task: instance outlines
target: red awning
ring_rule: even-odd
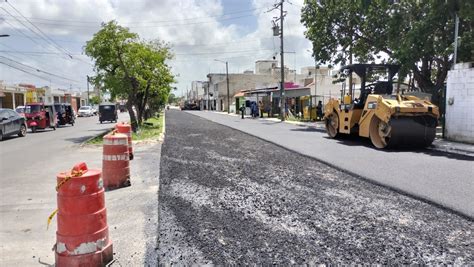
[[[238,92],[238,93],[233,96],[236,97],[241,97],[245,96],[245,93],[243,92]]]

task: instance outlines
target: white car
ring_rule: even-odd
[[[92,109],[93,115],[97,115],[98,114],[98,110],[97,106],[92,106]]]
[[[91,106],[83,106],[79,108],[78,113],[78,117],[89,117],[94,115],[93,112],[93,110]]]

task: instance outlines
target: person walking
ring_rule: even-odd
[[[258,107],[260,114],[260,118],[263,118],[264,106],[261,100],[260,102],[259,100]]]
[[[244,119],[245,108],[245,104],[242,104],[239,110],[240,110],[241,114],[241,119]]]

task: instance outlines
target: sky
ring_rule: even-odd
[[[9,37],[0,38],[0,79],[7,83],[26,83],[63,89],[86,90],[86,75],[94,76],[93,63],[83,52],[84,45],[100,28],[100,23],[113,20],[139,34],[142,39],[164,41],[169,43],[175,56],[168,63],[176,77],[177,95],[182,95],[194,80],[206,80],[207,73],[225,73],[225,64],[215,60],[228,61],[229,73],[241,73],[246,70],[254,70],[256,60],[271,59],[275,56],[279,59],[280,42],[279,37],[274,37],[272,31],[272,20],[279,15],[279,10],[272,9],[277,0],[33,0],[0,0],[0,34],[9,34]],[[312,45],[304,36],[305,27],[299,22],[303,0],[285,1],[284,8],[287,13],[284,21],[285,49],[285,65],[299,72],[301,67],[314,65],[314,60],[311,56]]]

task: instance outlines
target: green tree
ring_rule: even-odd
[[[100,104],[101,100],[99,96],[95,95],[90,98],[90,102],[92,105],[96,105]]]
[[[129,29],[118,25],[114,20],[105,24],[102,24],[102,28],[96,33],[92,39],[86,43],[85,53],[95,60],[95,67],[96,75],[93,80],[95,84],[99,84],[110,92],[112,99],[116,98],[127,99],[127,108],[131,120],[132,128],[135,132],[145,117],[145,110],[149,107],[149,103],[152,98],[167,98],[171,88],[170,84],[174,82],[174,77],[171,72],[170,67],[164,62],[172,57],[168,47],[164,44],[158,41],[150,42],[145,42],[140,40],[138,35],[129,31]]]
[[[361,0],[357,1],[347,0],[334,1],[330,0],[307,0],[302,10],[302,22],[306,27],[306,37],[313,43],[313,54],[319,63],[346,64],[351,53],[358,62],[373,62],[378,59],[384,62],[397,63],[402,66],[400,76],[405,77],[408,73],[412,73],[420,88],[425,92],[436,93],[444,84],[448,71],[453,64],[454,20],[455,11],[460,16],[458,61],[472,61],[474,57],[474,1],[406,0],[397,1],[381,0]]]
[[[168,98],[168,102],[166,103],[170,104],[174,104],[177,103],[178,98],[174,95],[176,94],[170,93]]]

